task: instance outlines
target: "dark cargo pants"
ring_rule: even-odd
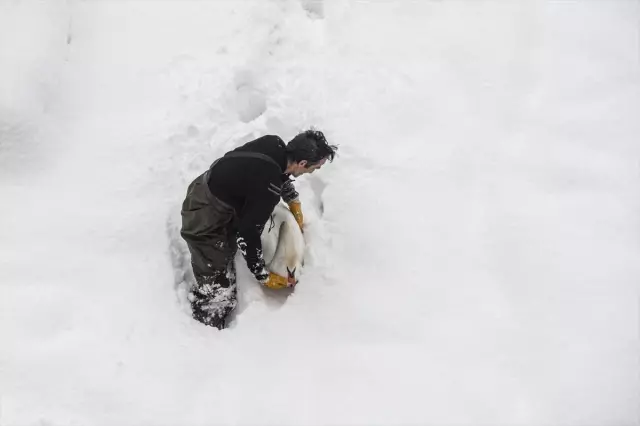
[[[207,325],[221,329],[225,327],[226,320],[237,304],[237,292],[234,259],[237,248],[233,222],[235,214],[234,209],[214,196],[207,185],[208,172],[199,176],[189,185],[181,212],[182,220],[181,235],[186,242],[191,254],[191,263],[196,281],[189,294],[193,318]]]

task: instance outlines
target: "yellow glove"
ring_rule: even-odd
[[[301,208],[301,202],[297,200],[295,200],[288,204],[289,208],[293,215],[301,230],[302,232],[303,228],[303,220],[304,220]]]
[[[277,274],[270,272],[267,280],[263,284],[267,287],[273,289],[282,289],[288,287],[288,279]]]

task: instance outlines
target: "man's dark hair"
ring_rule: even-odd
[[[323,133],[317,130],[312,129],[303,132],[294,137],[287,145],[286,149],[288,160],[298,162],[306,160],[309,166],[319,163],[322,159],[327,158],[332,162],[338,149],[336,145],[329,145]]]

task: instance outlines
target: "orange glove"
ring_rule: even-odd
[[[267,287],[273,289],[281,289],[289,287],[288,279],[277,274],[270,272],[267,280],[262,284]]]
[[[303,220],[304,220],[301,208],[301,203],[299,200],[295,200],[288,204],[289,208],[293,215],[301,230],[302,232],[303,228]]]

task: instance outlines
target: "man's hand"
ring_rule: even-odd
[[[269,288],[274,289],[281,289],[289,287],[288,279],[277,274],[270,272],[268,278],[262,284]]]
[[[293,215],[301,230],[302,232],[303,230],[303,222],[304,220],[301,208],[301,203],[299,200],[295,200],[288,204],[289,208]]]

